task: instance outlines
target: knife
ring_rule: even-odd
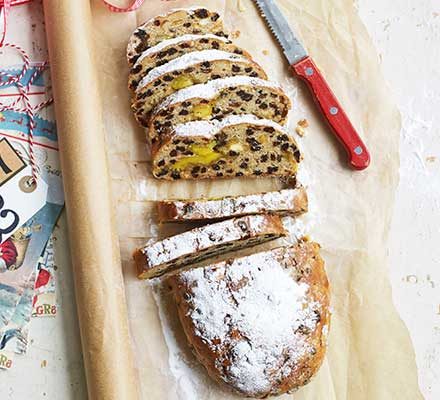
[[[315,101],[320,108],[335,135],[340,141],[348,153],[349,161],[352,167],[358,170],[362,170],[368,167],[370,160],[370,156],[368,151],[337,99],[318,68],[303,46],[293,32],[284,16],[274,1],[275,0],[254,0],[262,15],[276,39],[280,44],[286,57],[294,72],[298,77],[305,81],[312,93]]]

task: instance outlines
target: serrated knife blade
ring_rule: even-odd
[[[370,163],[370,156],[368,150],[347,116],[339,102],[320,71],[299,40],[295,35],[286,19],[276,4],[274,0],[254,0],[262,16],[265,20],[269,28],[281,46],[283,51],[293,70],[298,77],[305,81],[313,95],[314,99],[336,136],[343,145],[348,154],[350,163],[353,168],[360,170],[367,168]]]
[[[286,57],[290,64],[294,64],[308,56],[306,49],[303,46],[293,32],[284,16],[276,5],[273,0],[255,0],[262,16],[266,21],[271,31],[281,46]]]

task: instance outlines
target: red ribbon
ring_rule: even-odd
[[[7,20],[8,16],[11,6],[15,6],[29,3],[33,0],[0,0],[0,18],[2,21],[2,31],[0,35],[0,47],[2,47],[5,39],[7,28]],[[135,11],[143,4],[144,0],[134,0],[126,7],[118,7],[105,0],[103,0],[104,4],[105,4],[111,12],[120,12],[118,13]]]
[[[143,4],[144,0],[134,0],[126,7],[117,7],[105,0],[103,0],[104,4],[108,7],[110,11],[122,13],[123,12],[129,12],[137,10],[142,4]]]

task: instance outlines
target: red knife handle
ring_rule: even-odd
[[[338,139],[341,141],[349,155],[350,164],[356,169],[361,170],[367,168],[370,162],[370,156],[368,151],[355,129],[319,70],[313,61],[309,56],[297,63],[291,66],[296,74],[305,81],[312,92],[316,101]]]

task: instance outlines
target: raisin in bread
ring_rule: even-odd
[[[218,36],[227,36],[224,31],[223,24],[219,14],[208,10],[204,8],[194,8],[192,9],[184,9],[174,10],[164,15],[158,16],[144,23],[137,28],[130,37],[127,49],[127,59],[130,65],[134,64],[141,53],[151,47],[165,40],[188,34],[199,34],[212,33]]]
[[[197,228],[165,239],[137,250],[134,256],[139,279],[148,279],[160,276],[167,273],[173,272],[188,265],[205,260],[210,257],[245,248],[281,237],[286,235],[281,219],[277,216],[271,215],[256,215],[227,220]]]
[[[158,217],[160,222],[175,222],[209,220],[222,219],[241,216],[267,213],[281,215],[291,215],[295,216],[307,212],[308,206],[308,200],[306,192],[302,186],[298,188],[294,188],[255,194],[236,196],[231,196],[218,199],[171,200],[161,201],[157,203]]]
[[[137,60],[130,70],[129,79],[129,88],[135,90],[141,79],[154,68],[165,64],[185,54],[192,52],[212,49],[219,50],[244,56],[250,59],[251,57],[246,51],[235,45],[227,38],[218,36],[211,34],[203,35],[184,35],[176,38],[163,41],[143,52]]]
[[[138,121],[144,126],[148,126],[148,117],[152,109],[156,106],[168,96],[181,89],[196,84],[204,83],[210,80],[233,76],[237,74],[266,79],[267,75],[258,64],[243,56],[218,50],[204,50],[186,54],[152,70],[139,82],[135,92],[132,104],[132,108]]]
[[[292,391],[309,382],[321,365],[325,356],[330,319],[329,304],[329,284],[319,252],[319,244],[302,242],[294,246],[284,247],[183,272],[170,278],[178,308],[178,314],[188,341],[198,359],[205,367],[213,379],[247,397],[262,398]]]
[[[233,115],[220,120],[190,122],[176,126],[171,134],[160,145],[152,147],[153,165],[153,175],[158,178],[171,180],[178,179],[198,179],[249,176],[283,176],[290,177],[295,175],[301,158],[301,154],[293,137],[278,124],[272,121],[259,119],[252,115],[246,115],[237,116]]]
[[[286,123],[287,118],[291,105],[290,99],[278,84],[257,78],[245,76],[236,76],[210,81],[204,84],[193,86],[180,90],[167,98],[160,104],[156,108],[152,114],[148,131],[150,137],[153,143],[160,137],[170,133],[173,126],[195,120],[221,119],[228,115],[252,114],[262,119],[272,120],[282,125]]]

